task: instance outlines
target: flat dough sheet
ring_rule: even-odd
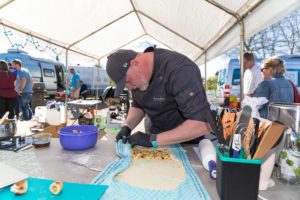
[[[117,175],[116,175],[115,179],[120,182],[123,182],[133,186],[145,189],[160,190],[172,190],[177,188],[185,179],[185,170],[183,165],[181,161],[172,159],[163,160],[151,159],[132,159],[131,166],[124,171]]]

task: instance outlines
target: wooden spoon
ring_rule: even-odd
[[[3,123],[8,116],[9,114],[8,110],[3,116],[0,121],[0,124],[4,124]]]

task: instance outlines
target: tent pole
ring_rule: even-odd
[[[67,93],[68,87],[69,74],[68,67],[68,53],[69,49],[66,49],[66,61],[65,59],[66,69],[65,84],[65,117],[66,127],[68,122],[67,115],[68,117],[67,112],[68,108],[67,110],[68,95]]]
[[[170,49],[170,50],[177,51],[169,45],[163,42],[155,37],[151,35],[147,35],[150,37],[159,42]]]
[[[216,38],[211,40],[214,41],[209,44],[205,45],[206,46],[205,50],[203,52],[199,51],[199,56],[198,56],[193,60],[197,61],[204,53],[206,51],[212,47],[214,45],[223,37],[231,30],[240,22],[238,20],[229,27],[226,30],[222,29],[225,30],[220,32],[222,32],[221,35],[217,34],[216,37],[213,38]],[[254,5],[247,10],[241,17],[243,19],[244,19],[252,12],[264,2],[266,1],[264,0],[257,0]],[[222,10],[231,15],[235,17],[236,19],[235,13],[232,11],[226,8],[220,4],[212,0],[204,0]]]
[[[244,96],[243,90],[244,84],[244,69],[243,62],[244,44],[244,39],[245,35],[244,33],[245,29],[244,28],[244,24],[243,20],[245,17],[246,16],[242,16],[235,12],[223,6],[217,2],[213,0],[205,0],[209,3],[215,6],[220,9],[236,18],[237,22],[240,26],[240,102],[243,100]],[[264,0],[261,0],[257,2],[253,7],[255,7],[255,8],[261,4]],[[249,9],[249,11],[250,13],[252,9]],[[201,56],[200,54],[199,58]],[[198,59],[197,57],[196,60]]]
[[[239,22],[240,26],[240,101],[241,103],[244,98],[244,68],[243,64],[244,58],[243,53],[244,55],[244,42],[245,32],[243,19],[241,18]]]
[[[171,32],[177,36],[181,38],[189,43],[193,45],[201,50],[203,50],[205,49],[194,42],[187,38],[170,28],[161,23],[148,15],[141,11],[136,10],[135,12],[140,14],[154,22],[159,25]]]
[[[98,85],[98,81],[100,77],[99,76],[100,61],[100,59],[98,59],[97,70],[97,76],[95,84],[96,82],[96,100],[100,99],[99,98],[99,92],[98,89],[99,91]],[[98,108],[98,104],[96,104],[96,113],[97,115]]]
[[[118,21],[126,17],[132,13],[134,12],[132,11],[129,12],[123,15],[112,21],[100,28],[92,32],[80,39],[76,41],[69,45],[69,48],[90,37],[102,30]]]
[[[205,90],[207,93],[207,87],[208,89],[207,84],[207,66],[206,53],[204,55],[204,66],[205,80]]]
[[[100,60],[105,57],[106,57],[116,51],[117,51],[122,48],[135,41],[145,36],[147,34],[143,34],[139,36],[130,41],[125,44],[124,44],[121,46],[120,46],[117,48],[112,52],[110,52],[100,57],[99,56],[99,60]]]
[[[5,2],[1,4],[0,5],[0,9],[1,9],[13,2],[15,0],[9,0]]]

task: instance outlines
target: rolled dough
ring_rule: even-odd
[[[160,190],[172,190],[177,188],[185,179],[185,170],[183,165],[181,161],[172,159],[163,160],[153,159],[133,159],[130,167],[126,169],[126,170],[115,176],[115,178],[117,181],[126,183],[133,186],[145,189]]]

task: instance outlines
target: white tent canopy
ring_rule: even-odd
[[[292,11],[300,7],[300,0],[185,0],[0,0],[0,24],[13,29],[29,34],[67,49],[81,53],[100,60],[112,52],[146,35],[160,42],[170,48],[186,55],[200,64],[204,61],[204,55],[208,61],[213,58],[238,44],[240,39],[239,34],[239,24],[237,18],[244,19],[246,38],[274,23]],[[228,11],[222,10],[218,5],[224,6]]]

